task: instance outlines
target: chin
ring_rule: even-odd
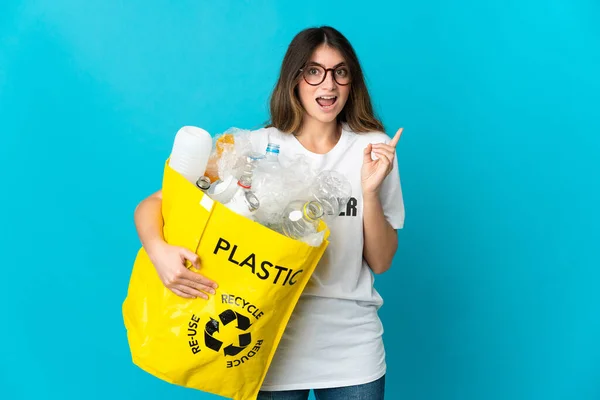
[[[338,114],[334,114],[336,115],[332,115],[320,116],[319,118],[315,118],[319,121],[323,123],[331,123],[332,121],[336,121],[337,119]]]
[[[312,111],[308,113],[310,117],[322,123],[331,123],[332,121],[336,121],[338,116],[339,116],[340,112],[330,112],[324,113],[320,111],[322,110],[310,110]]]

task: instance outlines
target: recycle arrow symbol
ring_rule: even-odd
[[[215,332],[219,332],[219,322],[212,318],[208,321],[205,326],[205,345],[209,348],[217,352],[219,351],[223,343],[217,339],[212,336]]]
[[[222,312],[218,317],[223,325],[227,325],[236,319],[237,323],[236,328],[242,331],[246,331],[251,326],[249,318],[230,309],[229,309]],[[207,347],[217,352],[219,352],[223,344],[221,341],[213,337],[214,332],[219,332],[219,322],[211,317],[205,326],[205,343]],[[227,356],[235,356],[251,343],[251,334],[248,332],[239,335],[239,347],[232,344],[229,345],[224,348],[224,354]]]

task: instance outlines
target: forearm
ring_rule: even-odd
[[[143,247],[149,253],[159,245],[165,243],[163,232],[164,221],[162,215],[162,200],[160,197],[152,196],[143,200],[137,207],[134,213],[134,219],[137,232]]]
[[[397,233],[385,218],[383,210],[378,194],[363,194],[363,221],[364,239],[363,256],[374,273],[379,274],[387,271],[390,267],[395,253],[397,249]]]

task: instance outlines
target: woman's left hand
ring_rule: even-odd
[[[363,163],[361,171],[361,179],[363,194],[371,194],[378,193],[380,187],[386,177],[392,171],[395,154],[396,146],[402,134],[403,128],[400,128],[392,139],[388,144],[381,143],[375,144],[370,144],[365,148],[364,153]],[[378,160],[373,160],[371,156],[371,152],[377,155]]]

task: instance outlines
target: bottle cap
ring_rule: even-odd
[[[271,152],[269,153],[279,154],[280,150],[280,145],[273,143],[268,143],[268,145],[266,151],[267,153]]]
[[[252,212],[257,211],[260,205],[260,202],[256,195],[251,191],[246,191],[245,194],[245,200],[248,206],[248,209]]]
[[[252,183],[251,176],[247,175],[242,175],[238,181],[238,185],[243,188],[246,189],[250,189]]]
[[[314,220],[321,218],[323,216],[324,212],[323,208],[320,202],[316,201],[309,201],[304,204],[303,211],[304,215],[309,219]]]
[[[205,176],[201,176],[196,182],[196,186],[202,190],[205,191],[209,189],[211,185],[211,182],[209,178]]]

